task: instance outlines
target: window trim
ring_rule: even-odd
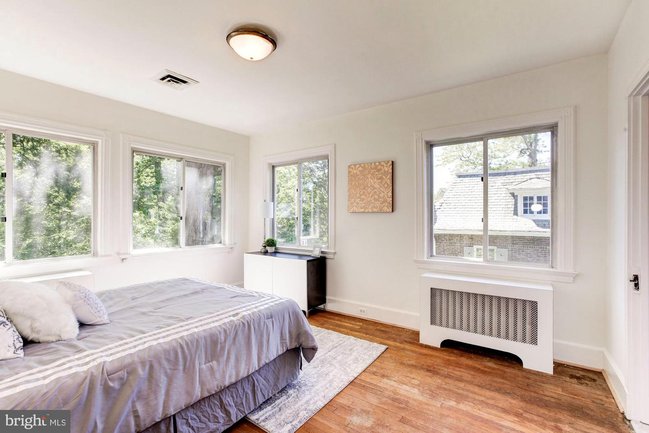
[[[489,243],[490,236],[489,231],[489,202],[490,179],[488,163],[488,144],[490,140],[538,133],[545,133],[550,132],[552,136],[551,147],[551,175],[552,181],[551,195],[554,199],[556,160],[554,156],[557,150],[557,124],[543,125],[526,128],[496,132],[491,132],[478,136],[439,141],[425,140],[427,156],[427,166],[431,172],[426,179],[426,187],[430,186],[433,182],[432,176],[433,164],[432,152],[434,148],[469,143],[481,143],[483,155],[481,178],[482,178],[483,214],[483,223],[481,233],[483,250],[492,247]],[[461,261],[475,263],[476,260],[458,256],[433,256],[434,220],[432,212],[429,220],[429,233],[427,258],[434,258],[441,257]],[[514,266],[528,266],[550,268],[554,268],[554,224],[557,218],[553,218],[550,232],[551,264],[519,262],[511,261],[507,264]],[[430,191],[428,195],[430,202],[434,201],[434,192]],[[487,263],[494,263],[483,256],[481,261]],[[520,198],[518,205],[522,210]],[[549,219],[547,215],[545,219]]]
[[[322,146],[264,156],[263,162],[266,174],[265,183],[264,199],[268,201],[273,201],[274,188],[273,181],[273,166],[288,165],[323,157],[328,157],[329,199],[328,219],[329,231],[328,235],[329,241],[329,245],[322,251],[322,255],[332,259],[335,255],[335,181],[336,177],[335,162],[335,144]],[[293,253],[310,253],[312,248],[296,246],[278,246],[277,251]]]
[[[415,144],[416,166],[415,186],[417,194],[415,218],[415,262],[424,269],[485,276],[497,276],[531,280],[572,282],[576,274],[574,267],[574,148],[575,144],[574,129],[575,107],[567,107],[554,110],[419,131],[415,133]],[[555,190],[552,207],[557,222],[552,227],[554,239],[552,245],[553,267],[541,266],[530,264],[501,264],[485,262],[473,262],[444,257],[429,257],[431,228],[430,223],[432,216],[429,210],[432,199],[428,181],[431,171],[428,158],[428,147],[430,142],[463,141],[478,136],[482,138],[494,134],[499,135],[499,131],[512,132],[552,124],[557,124],[556,139],[557,143],[553,158]]]
[[[107,195],[107,183],[104,179],[108,164],[107,151],[110,140],[107,132],[95,129],[80,127],[64,123],[38,119],[4,113],[0,113],[0,130],[4,132],[8,130],[13,134],[26,135],[91,145],[93,149],[93,202],[91,228],[91,252],[87,255],[82,255],[40,258],[27,260],[13,260],[13,253],[11,261],[0,263],[0,270],[15,268],[26,269],[41,265],[50,264],[55,266],[60,263],[72,263],[92,259],[107,254],[106,246],[108,237],[104,223],[108,216],[105,202]],[[7,178],[13,175],[13,158],[7,158],[6,163]],[[13,199],[6,202],[6,213],[13,212]],[[12,222],[10,218],[4,228],[8,231],[12,230]],[[5,194],[13,194],[12,185],[8,185]]]
[[[125,169],[122,185],[122,197],[125,197],[126,203],[121,203],[124,208],[121,213],[123,226],[128,227],[124,232],[127,237],[122,242],[127,252],[119,255],[124,259],[132,255],[136,256],[193,250],[232,250],[235,244],[233,225],[233,197],[232,184],[234,164],[234,159],[232,155],[166,142],[140,137],[122,134],[121,137],[123,158],[122,165]],[[223,240],[221,244],[185,246],[182,231],[179,235],[182,241],[179,247],[168,248],[133,249],[133,228],[132,219],[133,209],[132,205],[133,195],[133,156],[135,152],[174,158],[223,166],[224,172],[222,231]],[[181,206],[184,210],[184,202],[181,197]]]

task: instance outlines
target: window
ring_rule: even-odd
[[[176,157],[135,151],[133,155],[133,212],[132,216],[133,230],[133,248],[138,250],[147,249],[173,248],[208,245],[223,244],[223,230],[224,164],[189,160]]]
[[[0,257],[5,262],[61,257],[91,255],[93,251],[93,216],[95,189],[95,143],[27,131],[7,129],[0,131],[0,168],[2,175],[0,182],[0,212],[3,216],[0,233]]]
[[[330,206],[329,179],[329,157],[319,157],[311,159],[272,165],[272,194],[275,205],[275,211],[273,223],[273,232],[279,246],[309,247],[318,246],[325,248],[330,246],[329,223]]]
[[[547,126],[467,138],[428,142],[430,168],[429,187],[432,192],[431,208],[430,256],[461,258],[468,261],[521,263],[551,266],[553,262],[552,253],[552,229],[551,202],[553,195],[554,150],[556,139],[556,126]]]

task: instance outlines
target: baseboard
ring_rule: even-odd
[[[604,367],[604,352],[602,348],[559,340],[555,339],[553,345],[555,362],[556,361],[587,368],[593,370],[602,371]]]
[[[410,329],[419,331],[419,314],[403,310],[396,309],[346,300],[334,297],[327,297],[326,310],[341,313],[347,315],[377,321]]]
[[[602,372],[613,395],[622,412],[625,406],[627,393],[624,383],[624,379],[619,369],[607,351],[602,348],[559,340],[554,340],[553,347],[555,361]],[[334,297],[327,297],[326,310],[356,317],[367,319],[414,330],[419,330],[419,314],[407,311],[347,300]]]
[[[627,390],[625,384],[625,379],[614,360],[607,350],[603,350],[604,365],[602,371],[608,385],[621,412],[624,412],[626,408],[627,394]]]

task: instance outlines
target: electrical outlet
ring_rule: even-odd
[[[363,315],[367,314],[367,309],[365,308],[359,308],[359,313],[361,314],[365,314]]]

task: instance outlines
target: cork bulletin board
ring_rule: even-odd
[[[348,212],[353,213],[388,213],[393,212],[393,161],[382,161],[369,163],[351,164],[348,167]]]

